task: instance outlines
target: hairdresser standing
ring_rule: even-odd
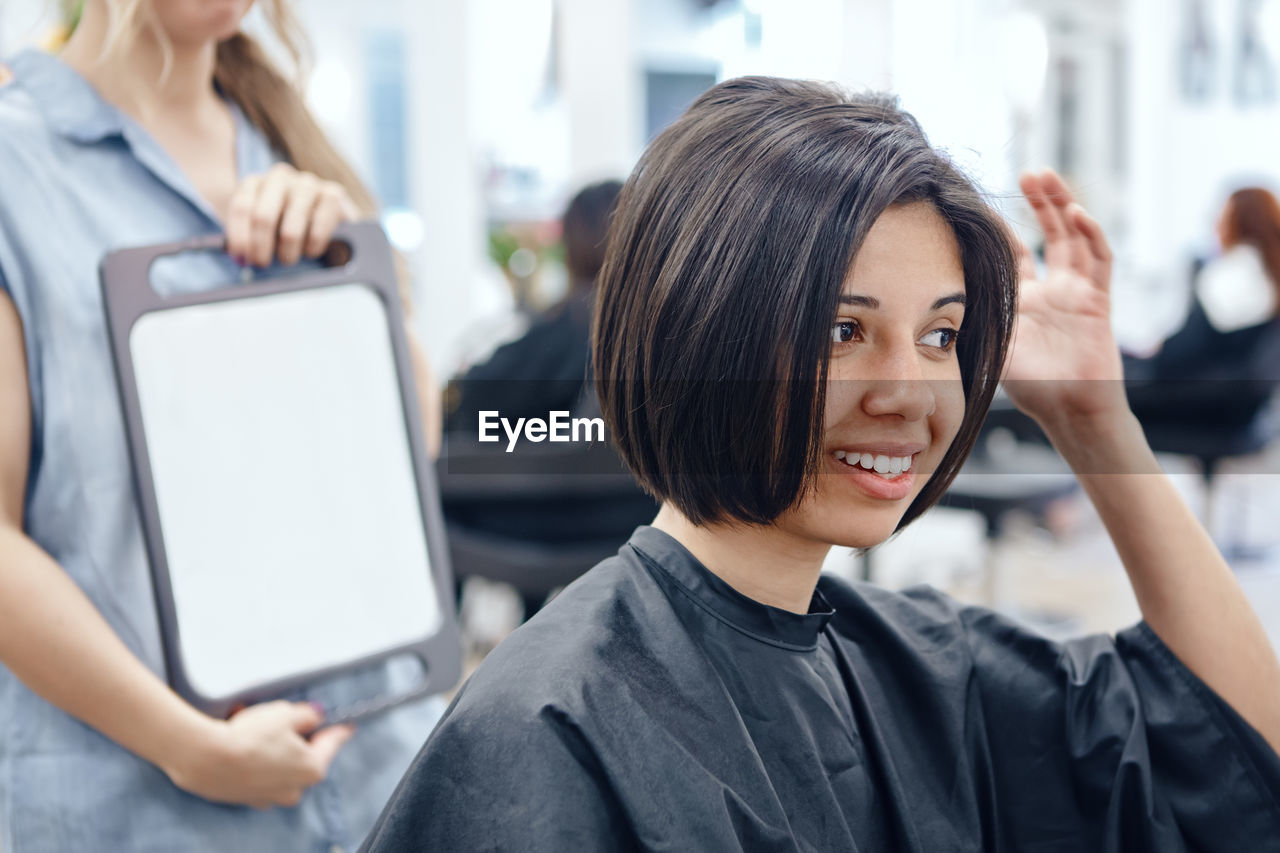
[[[238,277],[239,264],[288,266],[322,253],[340,221],[373,213],[373,201],[309,116],[298,93],[238,27],[253,0],[86,0],[78,25],[59,56],[30,51],[13,56],[0,75],[0,848],[8,853],[96,851],[279,851],[354,848],[440,713],[438,702],[413,704],[353,730],[324,724],[323,708],[400,686],[395,672],[379,670],[319,687],[293,700],[251,707],[227,721],[212,719],[180,700],[163,682],[164,665],[101,304],[96,266],[109,250],[225,230],[229,252],[178,258],[155,273],[159,286],[199,291]],[[284,0],[263,0],[265,14],[287,48],[296,48],[296,24]]]

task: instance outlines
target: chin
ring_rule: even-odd
[[[220,2],[207,3],[198,7],[184,20],[175,22],[171,36],[176,41],[182,41],[194,44],[205,43],[209,41],[220,42],[230,38],[239,32],[243,21],[253,4],[238,0],[220,0]]]
[[[910,502],[902,501],[900,505],[882,506],[850,505],[824,507],[822,511],[799,512],[780,524],[792,534],[807,540],[838,547],[866,549],[881,544],[893,535]]]
[[[830,530],[822,538],[834,546],[861,549],[872,548],[885,542],[896,532],[898,518],[888,523],[865,523],[860,520],[843,526],[838,530]]]

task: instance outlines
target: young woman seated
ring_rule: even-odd
[[[747,77],[713,87],[651,145],[625,187],[610,235],[593,333],[595,382],[611,435],[641,483],[663,502],[658,517],[497,648],[470,679],[420,753],[366,844],[369,850],[1056,850],[1260,850],[1280,839],[1280,667],[1261,626],[1219,554],[1158,467],[1126,402],[1109,317],[1110,253],[1103,234],[1052,173],[1025,176],[1022,187],[1046,234],[1048,267],[1042,277],[983,198],[892,101],[795,81]],[[819,574],[830,546],[872,547],[923,514],[945,490],[970,450],[1002,372],[1012,399],[1036,420],[1075,470],[1109,530],[1142,606],[1143,622],[1118,634],[1054,643],[984,608],[963,606],[926,587],[896,593]]]

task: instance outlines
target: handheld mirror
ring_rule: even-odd
[[[101,262],[101,283],[170,682],[178,694],[215,716],[394,656],[412,655],[421,661],[423,677],[417,686],[399,695],[377,696],[327,714],[330,722],[364,716],[410,698],[450,689],[460,675],[460,642],[452,608],[453,594],[433,469],[428,460],[389,245],[377,224],[343,225],[334,237],[350,251],[349,263],[195,293],[162,296],[150,284],[151,266],[159,258],[183,252],[221,250],[222,235],[111,253]]]

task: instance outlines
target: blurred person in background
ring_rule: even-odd
[[[1169,337],[1151,361],[1150,369],[1154,377],[1176,379],[1196,375],[1239,376],[1243,361],[1248,362],[1255,345],[1269,333],[1280,310],[1280,202],[1266,189],[1251,187],[1232,192],[1217,220],[1216,231],[1221,253],[1202,265],[1195,276],[1190,312],[1182,328]]]
[[[211,718],[181,700],[164,682],[165,668],[99,289],[98,263],[112,249],[225,231],[227,252],[180,256],[152,276],[172,289],[201,290],[235,281],[244,266],[282,268],[322,256],[339,222],[374,215],[376,204],[309,115],[301,95],[239,26],[254,0],[86,0],[58,57],[30,49],[10,58],[0,78],[0,705],[0,849],[27,853],[121,850],[138,851],[347,849],[362,837],[441,710],[437,701],[407,705],[353,729],[324,725],[324,709],[393,690],[411,676],[379,667],[241,711],[228,720]],[[295,60],[302,50],[299,27],[286,0],[262,0],[264,15]],[[421,350],[413,343],[420,392],[433,403]]]
[[[567,297],[535,321],[524,336],[497,349],[489,360],[472,368],[452,383],[448,395],[446,425],[450,438],[444,459],[450,460],[448,449],[477,442],[480,411],[495,411],[505,418],[547,418],[550,412],[566,411],[578,416],[595,416],[599,409],[589,382],[590,326],[596,294],[596,280],[602,268],[610,222],[623,184],[611,179],[584,187],[572,198],[562,217],[562,234],[569,285]],[[651,518],[657,506],[637,488],[633,494],[614,494],[606,498],[552,493],[531,500],[451,501],[445,493],[443,509],[451,529],[511,548],[554,546],[578,547],[605,543],[609,552],[623,543],[636,525]],[[573,466],[584,458],[572,445],[559,460],[566,474],[574,472]],[[543,594],[522,594],[525,618],[537,611],[543,602]],[[505,457],[510,470],[520,471],[520,458]],[[484,445],[502,453],[502,444]]]
[[[495,410],[510,418],[546,417],[549,411],[577,411],[587,375],[589,356],[589,335],[596,280],[603,262],[609,224],[622,184],[612,180],[586,186],[572,198],[562,218],[562,232],[569,283],[569,295],[534,322],[523,337],[499,347],[487,361],[473,367],[452,382],[447,395],[446,429],[476,435],[479,411]]]
[[[1269,399],[1280,376],[1280,232],[1280,202],[1266,189],[1251,186],[1231,193],[1215,224],[1221,254],[1195,266],[1189,312],[1182,326],[1162,343],[1156,354],[1143,358],[1125,356],[1124,367],[1132,406],[1143,423],[1210,424],[1221,427],[1247,426]]]

